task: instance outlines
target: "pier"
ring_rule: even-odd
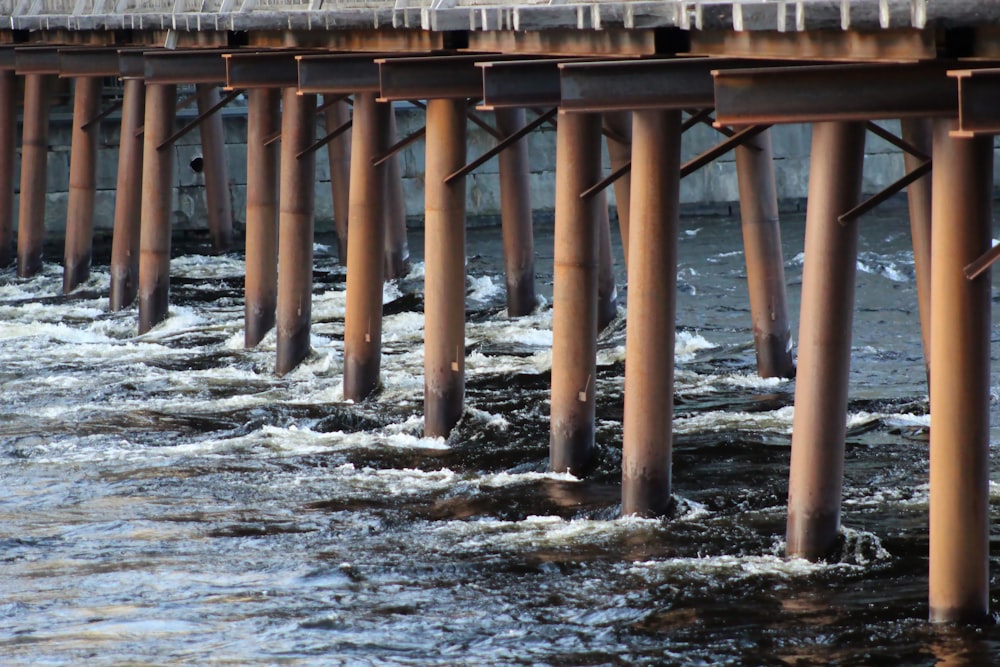
[[[212,0],[191,2],[13,0],[0,3],[0,262],[28,280],[42,267],[50,99],[55,86],[70,84],[74,102],[63,290],[69,294],[88,278],[93,233],[97,126],[115,110],[121,117],[109,308],[138,307],[138,334],[155,328],[169,313],[174,142],[197,127],[200,131],[208,228],[215,251],[232,247],[234,216],[246,219],[245,345],[252,348],[273,328],[278,336],[274,373],[290,373],[309,354],[317,151],[328,150],[340,257],[347,267],[343,397],[355,401],[379,401],[383,281],[405,274],[409,257],[398,152],[416,140],[425,142],[424,432],[446,438],[463,414],[465,387],[465,179],[478,165],[499,156],[508,315],[526,316],[535,304],[534,246],[525,136],[545,124],[557,127],[550,442],[550,470],[585,476],[594,462],[597,335],[617,314],[607,189],[613,187],[629,283],[621,501],[623,515],[662,516],[671,510],[671,457],[680,180],[730,151],[735,151],[752,335],[760,376],[796,378],[788,500],[787,555],[824,559],[839,543],[858,228],[865,214],[904,189],[908,193],[921,324],[931,404],[929,613],[931,621],[981,623],[989,619],[989,532],[990,268],[1000,251],[992,247],[993,136],[1000,132],[1000,13],[981,3],[919,0],[731,2],[697,0],[539,3]],[[770,127],[788,122],[813,124],[799,332],[793,337],[787,304]],[[247,211],[230,209],[220,110],[239,95],[247,96]],[[907,174],[882,192],[862,201],[865,134],[873,133],[905,151]],[[707,122],[719,131],[719,144],[682,164],[680,143],[687,128]],[[409,102],[425,111],[424,129],[398,137],[392,103]],[[466,164],[469,122],[495,136],[496,147]],[[106,79],[123,80],[120,100],[101,96]],[[199,110],[193,121],[177,128],[177,109],[190,104]],[[878,120],[901,120],[901,137],[885,132]],[[601,169],[602,142],[607,142],[611,172]],[[12,172],[19,146],[21,171]],[[177,91],[194,85],[191,99]]]

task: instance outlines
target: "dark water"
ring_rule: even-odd
[[[598,417],[599,469],[586,479],[546,473],[551,313],[551,228],[537,229],[542,303],[536,315],[516,321],[505,318],[498,229],[470,232],[467,346],[468,409],[449,441],[422,438],[422,266],[386,291],[384,390],[377,399],[358,405],[344,404],[341,393],[344,274],[329,249],[317,248],[312,357],[284,379],[273,377],[274,334],[258,350],[242,350],[242,257],[203,255],[196,239],[176,244],[171,319],[147,335],[135,337],[135,311],[108,313],[106,247],[90,282],[69,298],[58,297],[62,270],[52,263],[32,282],[0,275],[0,664],[7,665],[474,665],[980,665],[1000,663],[1000,635],[995,628],[958,628],[926,624],[927,408],[907,225],[897,214],[862,222],[844,499],[845,544],[831,563],[811,563],[782,557],[794,383],[755,378],[738,222],[728,217],[685,217],[680,248],[674,479],[679,510],[666,521],[617,519],[624,359],[624,318],[601,338]],[[787,215],[784,227],[790,302],[798,313],[803,219]],[[410,237],[418,262],[421,241],[416,231]],[[992,608],[1000,609],[994,577]]]

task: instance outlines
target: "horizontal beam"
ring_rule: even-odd
[[[226,84],[226,66],[222,55],[233,50],[209,49],[196,49],[180,51],[166,50],[147,52],[145,56],[144,78],[148,83],[167,84]]]
[[[85,48],[62,48],[58,50],[59,72],[60,77],[115,77],[120,75],[120,66],[118,50],[114,48]]]
[[[599,61],[560,64],[561,107],[565,110],[598,112],[625,110],[710,108],[714,106],[714,85],[712,74],[714,70],[745,66],[751,61],[709,58],[658,58],[645,60]]]
[[[380,101],[423,99],[457,99],[482,97],[482,73],[476,63],[488,61],[514,59],[510,56],[483,55],[408,57],[375,60],[379,66],[380,84]]]
[[[124,79],[140,79],[144,78],[145,72],[145,51],[138,49],[120,49],[118,52],[120,77]]]
[[[272,51],[256,51],[248,53],[233,52],[221,54],[225,69],[225,86],[230,89],[271,88],[285,88],[298,86],[298,67],[295,57],[316,52],[300,50],[276,50]]]
[[[324,94],[336,93],[343,94],[351,94],[365,92],[380,93],[380,68],[377,60],[392,58],[392,53],[360,53],[358,54],[329,54],[301,56],[297,57],[299,91],[303,93]]]
[[[957,81],[959,126],[957,131],[950,133],[954,136],[972,137],[978,135],[992,135],[1000,133],[1000,69],[992,69],[950,71],[948,75]]]
[[[478,108],[482,110],[492,110],[498,108],[550,107],[559,105],[561,95],[559,73],[559,64],[579,61],[582,59],[549,58],[524,60],[480,62],[476,64],[482,71],[482,90],[483,102]]]
[[[16,69],[15,50],[12,46],[4,46],[0,48],[0,71],[13,71]]]
[[[29,47],[19,47],[15,49],[15,70],[17,74],[59,74],[59,48],[46,46],[40,47],[31,46]]]
[[[910,117],[937,117],[957,115],[958,101],[957,87],[946,75],[947,65],[939,63],[911,63],[907,64],[848,64],[782,67],[717,71],[715,75],[715,102],[718,124],[727,125],[887,119]]]

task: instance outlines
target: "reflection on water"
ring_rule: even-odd
[[[600,340],[598,390],[598,468],[586,479],[546,472],[551,331],[551,228],[537,229],[541,302],[535,315],[517,320],[505,318],[499,233],[496,229],[470,231],[467,344],[468,409],[449,440],[422,438],[422,266],[385,290],[384,387],[377,399],[345,404],[341,389],[345,275],[327,247],[317,246],[312,355],[283,379],[273,376],[274,334],[253,350],[242,349],[242,257],[201,255],[192,244],[177,246],[170,319],[146,335],[134,336],[135,312],[107,313],[108,270],[99,257],[92,279],[69,298],[59,297],[61,270],[52,264],[32,282],[0,274],[0,559],[0,650],[3,664],[366,664],[391,665],[520,664],[869,664],[976,665],[1000,661],[1000,645],[994,628],[943,628],[926,624],[927,404],[906,222],[890,217],[866,221],[862,230],[844,497],[845,543],[832,562],[812,563],[783,557],[784,512],[794,382],[755,377],[737,221],[726,218],[686,219],[680,242],[674,468],[676,509],[667,520],[618,519],[625,319],[618,319]],[[784,225],[791,311],[797,313],[803,221]],[[420,237],[411,240],[418,261]]]

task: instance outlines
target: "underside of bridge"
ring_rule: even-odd
[[[988,425],[991,262],[993,135],[1000,131],[1000,11],[978,2],[665,1],[488,3],[474,0],[291,2],[255,0],[0,0],[0,263],[29,278],[42,264],[49,99],[60,78],[73,80],[74,112],[64,289],[71,292],[89,273],[93,217],[96,127],[118,108],[122,116],[110,303],[116,310],[137,301],[140,333],[158,324],[169,311],[171,144],[196,126],[201,130],[210,229],[216,250],[233,244],[218,110],[241,94],[247,98],[246,343],[251,346],[277,327],[277,374],[290,372],[309,352],[315,151],[329,150],[342,261],[348,265],[344,397],[378,401],[383,280],[401,275],[408,257],[397,152],[413,141],[426,140],[425,432],[445,437],[462,414],[464,393],[465,175],[499,154],[509,315],[525,315],[534,305],[534,255],[524,136],[545,123],[558,126],[550,460],[552,469],[586,474],[594,445],[596,336],[616,312],[605,188],[614,185],[629,278],[622,496],[624,514],[659,515],[669,512],[679,180],[725,152],[737,153],[750,306],[760,374],[797,378],[787,533],[788,554],[822,559],[838,540],[859,217],[907,187],[931,399],[930,612],[933,620],[979,622],[989,617]],[[768,126],[814,123],[797,364],[793,362]],[[884,192],[861,201],[865,132],[874,131],[906,152],[907,175]],[[711,122],[720,132],[720,146],[682,165],[679,146],[685,128]],[[426,129],[407,137],[395,136],[393,101],[408,101],[426,109]],[[496,136],[496,148],[466,165],[466,126],[471,120]],[[191,102],[200,112],[192,124],[176,127],[175,109]],[[902,118],[903,137],[892,136],[870,121]],[[108,77],[124,80],[119,96],[101,95]],[[612,157],[612,174],[601,173],[602,134]],[[326,116],[327,135],[315,136],[317,114]],[[178,98],[178,86],[192,86],[195,99]],[[21,178],[11,172],[20,146]]]

